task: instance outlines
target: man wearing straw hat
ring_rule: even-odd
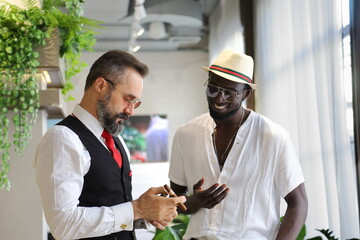
[[[178,129],[174,137],[169,174],[171,185],[177,195],[188,195],[185,204],[191,217],[184,239],[295,239],[304,223],[307,215],[307,199],[304,186],[304,177],[289,136],[284,129],[267,118],[253,111],[242,106],[242,102],[249,98],[254,90],[255,85],[252,80],[254,62],[251,57],[231,50],[224,50],[209,68],[204,67],[209,73],[208,81],[204,84],[209,108],[209,113],[204,114],[192,120]],[[280,223],[280,198],[286,199],[287,207],[282,223]]]

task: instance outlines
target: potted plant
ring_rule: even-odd
[[[153,240],[160,240],[164,239],[171,240],[181,240],[187,228],[189,221],[189,216],[184,214],[177,214],[179,215],[175,218],[174,218],[170,226],[165,227],[165,229],[163,230],[156,229],[155,236],[154,234]]]
[[[10,183],[7,175],[10,164],[10,146],[13,145],[16,153],[20,154],[25,148],[31,137],[32,128],[37,118],[37,112],[39,108],[39,90],[36,75],[39,65],[37,47],[45,45],[54,30],[59,32],[60,43],[59,54],[66,62],[65,83],[62,92],[67,96],[67,100],[72,100],[71,96],[67,95],[73,87],[71,80],[86,64],[80,61],[80,57],[83,50],[91,51],[95,41],[93,28],[99,27],[100,22],[83,17],[82,0],[44,0],[41,8],[37,7],[35,0],[23,0],[24,9],[3,1],[0,10],[0,71],[1,75],[0,86],[0,157],[0,188],[10,189]],[[15,131],[11,142],[9,139],[9,126],[13,122]],[[13,112],[12,120],[8,120],[8,113]]]
[[[333,231],[332,231],[328,229],[315,229],[318,231],[322,233],[326,238],[326,239],[331,240],[340,240],[337,237],[333,235]],[[316,237],[309,239],[306,240],[322,240],[324,239],[320,236],[316,236]],[[359,238],[350,238],[352,239],[347,239],[350,240],[359,240]]]

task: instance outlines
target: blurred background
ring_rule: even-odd
[[[309,201],[309,212],[306,224],[308,238],[320,235],[315,229],[329,228],[341,239],[359,237],[359,148],[360,52],[360,6],[357,0],[253,0],[101,0],[84,0],[84,16],[101,21],[102,29],[97,29],[96,42],[93,52],[83,52],[81,59],[89,65],[72,80],[75,88],[70,93],[76,100],[67,102],[58,97],[54,105],[41,111],[33,131],[33,137],[25,152],[20,157],[14,154],[9,176],[13,185],[10,191],[0,190],[0,239],[47,239],[47,226],[42,214],[42,208],[32,166],[37,143],[48,127],[72,112],[75,105],[80,101],[89,67],[100,56],[108,50],[117,49],[129,51],[149,66],[150,74],[145,79],[141,106],[134,116],[149,118],[160,116],[167,120],[167,157],[158,162],[134,161],[131,165],[133,173],[133,194],[135,198],[150,187],[163,185],[169,181],[167,177],[173,136],[177,128],[191,119],[207,111],[207,106],[203,85],[207,79],[207,74],[200,66],[208,66],[223,49],[229,48],[251,55],[255,61],[254,81],[259,87],[245,105],[287,128],[295,147],[305,176],[305,184]],[[137,232],[140,240],[152,239],[153,233],[143,230]]]

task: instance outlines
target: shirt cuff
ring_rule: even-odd
[[[130,201],[125,203],[113,206],[111,208],[113,211],[115,219],[114,227],[114,231],[116,232],[125,230],[129,231],[133,230],[133,226],[134,216],[133,207]]]
[[[152,226],[147,220],[143,219],[138,219],[134,221],[134,229],[145,229],[150,230]]]

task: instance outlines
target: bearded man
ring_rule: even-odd
[[[157,228],[162,229],[171,222],[173,218],[177,216],[176,205],[185,201],[185,197],[169,198],[158,196],[165,191],[163,187],[151,188],[136,200],[132,199],[131,192],[132,188],[131,181],[132,175],[129,162],[129,152],[119,134],[122,128],[122,124],[141,104],[140,98],[143,90],[143,78],[148,74],[148,68],[131,54],[117,50],[112,50],[104,54],[93,64],[87,77],[84,94],[80,104],[76,106],[72,114],[68,116],[55,126],[48,130],[39,143],[34,165],[36,170],[36,180],[39,187],[46,219],[52,234],[57,239],[135,239],[134,229],[136,220],[147,220]]]

